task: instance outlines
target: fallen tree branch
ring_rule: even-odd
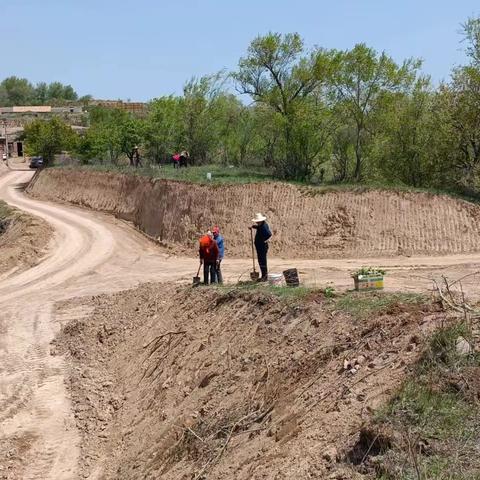
[[[167,336],[175,335],[186,334],[187,332],[183,330],[181,331],[170,331],[160,335],[156,337],[150,342],[146,344],[143,345],[144,350],[146,348],[147,348],[154,343],[162,339]]]

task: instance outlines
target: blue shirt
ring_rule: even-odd
[[[263,223],[259,225],[254,225],[256,226],[252,227],[256,229],[255,241],[254,242],[256,247],[262,249],[266,247],[266,242],[272,235],[272,234],[268,225],[265,221]]]
[[[214,236],[214,238],[217,243],[217,244],[219,251],[219,260],[222,260],[224,257],[225,248],[224,245],[224,239],[222,235],[218,234],[217,236]]]

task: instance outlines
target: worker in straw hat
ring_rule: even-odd
[[[254,242],[261,274],[260,281],[267,281],[268,274],[267,261],[267,256],[269,245],[268,243],[272,236],[271,231],[266,221],[268,219],[262,214],[258,212],[252,220],[253,225],[249,228],[256,230],[255,238]]]

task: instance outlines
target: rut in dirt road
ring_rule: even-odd
[[[54,313],[54,302],[66,298],[125,288],[158,275],[160,264],[166,259],[140,235],[126,227],[116,226],[114,222],[106,225],[91,219],[87,213],[73,213],[64,208],[32,202],[14,187],[30,179],[30,173],[16,172],[0,177],[0,197],[12,205],[44,219],[54,227],[55,235],[50,246],[50,252],[36,267],[3,280],[0,284],[0,478],[16,479],[63,480],[77,478],[78,450],[78,435],[65,388],[65,365],[62,358],[51,355],[50,343],[60,327]],[[156,266],[153,257],[158,261]]]

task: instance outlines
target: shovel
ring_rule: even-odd
[[[252,281],[257,281],[259,277],[259,273],[256,271],[255,266],[255,255],[254,248],[253,231],[254,230],[250,229],[251,237],[252,258],[253,266],[253,270],[254,271],[250,272],[250,277]]]
[[[196,276],[193,277],[193,286],[198,286],[200,283],[200,277],[199,275],[202,264],[200,264],[197,272]]]

